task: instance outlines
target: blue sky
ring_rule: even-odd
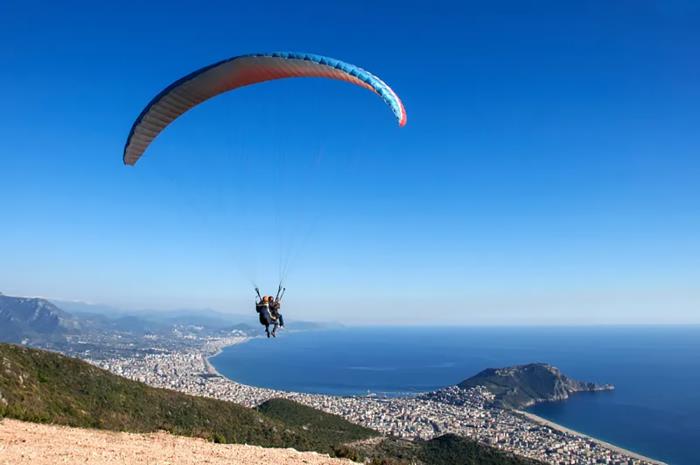
[[[0,123],[0,292],[105,303],[127,308],[210,308],[238,312],[249,310],[252,279],[265,289],[276,286],[281,253],[291,252],[287,313],[298,318],[384,324],[525,324],[700,323],[700,130],[699,6],[694,2],[601,1],[597,2],[246,2],[114,2],[10,2],[0,4],[0,85],[5,91]],[[122,147],[135,116],[158,91],[184,74],[223,58],[251,52],[278,50],[306,51],[332,56],[364,67],[388,82],[405,101],[409,125],[400,129],[380,98],[345,83],[316,80],[286,80],[242,89],[204,103],[168,127],[134,168],[121,165]]]

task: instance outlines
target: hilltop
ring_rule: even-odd
[[[233,463],[252,465],[262,464],[271,465],[352,465],[350,461],[312,452],[299,452],[293,449],[276,449],[245,445],[217,444],[200,439],[177,436],[161,432],[142,434],[106,431],[29,423],[6,419],[0,422],[0,463],[16,465],[53,465],[57,463],[88,463],[92,465],[149,465],[153,464],[194,465],[205,463],[209,465],[229,465]]]
[[[362,426],[350,423],[338,416],[323,412],[287,399],[276,398],[266,401],[254,409],[269,418],[277,420],[289,426],[313,433],[316,439],[325,444],[335,444],[339,445],[351,441],[378,436],[378,432]]]
[[[458,384],[459,388],[468,389],[478,386],[484,387],[495,396],[495,404],[504,407],[521,409],[541,402],[558,401],[567,399],[571,394],[579,392],[589,392],[613,390],[614,386],[608,384],[602,385],[574,380],[565,375],[557,368],[551,365],[543,363],[534,363],[503,368],[489,368]]]
[[[446,434],[429,440],[412,440],[400,439],[392,437],[373,439],[352,444],[347,448],[350,452],[346,456],[356,461],[360,461],[368,459],[380,464],[395,465],[545,465],[537,460],[525,458],[493,447],[487,447],[471,439],[453,434]],[[387,457],[391,457],[393,461],[381,462]]]

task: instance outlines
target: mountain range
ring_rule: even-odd
[[[70,314],[45,299],[37,298],[11,297],[0,294],[0,340],[10,342],[24,342],[29,343],[41,341],[63,339],[66,334],[79,331],[81,327],[80,322]]]

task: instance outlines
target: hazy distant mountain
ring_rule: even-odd
[[[65,311],[77,315],[77,314],[84,315],[104,315],[113,318],[129,314],[129,312],[112,306],[107,305],[90,303],[79,301],[71,301],[54,299],[50,299],[51,302]]]
[[[0,342],[13,342],[86,356],[113,356],[117,353],[151,349],[155,347],[172,349],[195,343],[198,338],[229,335],[232,331],[256,332],[258,317],[252,309],[249,314],[227,314],[208,309],[184,309],[167,311],[121,310],[110,306],[72,301],[50,301],[42,298],[12,297],[0,294]],[[288,327],[292,330],[306,330],[332,327],[328,325],[288,319]]]
[[[295,330],[318,330],[337,329],[345,327],[341,323],[337,322],[322,322],[300,321],[293,321],[293,319],[289,325],[289,328]],[[285,324],[287,321],[292,319],[285,319]]]
[[[165,311],[151,314],[150,318],[157,318],[162,321],[172,324],[189,325],[196,325],[214,328],[225,328],[244,323],[254,322],[257,318],[257,314],[252,309],[250,314],[246,315],[240,314],[230,314],[218,312],[210,309],[194,310],[186,310]]]
[[[0,294],[0,341],[7,342],[21,342],[31,345],[57,347],[56,344],[68,342],[70,336],[85,336],[89,334],[121,334],[128,333],[137,335],[167,329],[168,325],[154,322],[135,316],[120,314],[106,314],[85,312],[74,314],[68,312],[51,301],[41,298],[34,298],[6,296]]]
[[[571,393],[610,390],[615,389],[611,384],[599,385],[594,383],[577,381],[566,376],[556,367],[543,363],[534,363],[504,368],[489,368],[458,384],[460,388],[467,389],[478,386],[483,386],[496,396],[496,403],[506,407],[517,408],[524,408],[542,402],[565,400]]]
[[[113,329],[129,331],[144,329],[155,331],[164,327],[176,325],[185,326],[200,326],[212,329],[249,329],[251,325],[255,326],[259,318],[251,306],[249,313],[231,313],[214,310],[209,308],[197,309],[152,310],[145,309],[139,310],[126,310],[106,305],[75,301],[51,300],[54,304],[81,319],[88,319],[108,325]],[[339,322],[315,322],[294,320],[291,316],[286,319],[290,329],[301,330],[329,329],[343,327]]]
[[[38,340],[62,340],[66,334],[80,330],[80,322],[71,315],[47,300],[38,298],[12,297],[0,294],[0,340],[10,342],[19,342],[26,340],[30,342]]]
[[[224,313],[209,309],[150,310],[146,309],[127,310],[107,305],[75,301],[51,300],[54,304],[67,311],[80,316],[98,320],[102,317],[107,317],[110,321],[121,320],[128,325],[130,321],[143,325],[152,326],[153,324],[164,325],[203,326],[210,328],[217,328],[221,329],[246,322],[255,321],[257,316],[251,311],[251,315],[235,314]],[[136,328],[132,323],[128,329]]]

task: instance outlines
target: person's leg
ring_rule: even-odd
[[[282,327],[284,327],[284,322],[282,314],[278,314],[279,325],[280,329]]]
[[[260,314],[260,320],[263,325],[267,327],[272,324],[272,319],[270,314],[267,310],[263,310]]]

